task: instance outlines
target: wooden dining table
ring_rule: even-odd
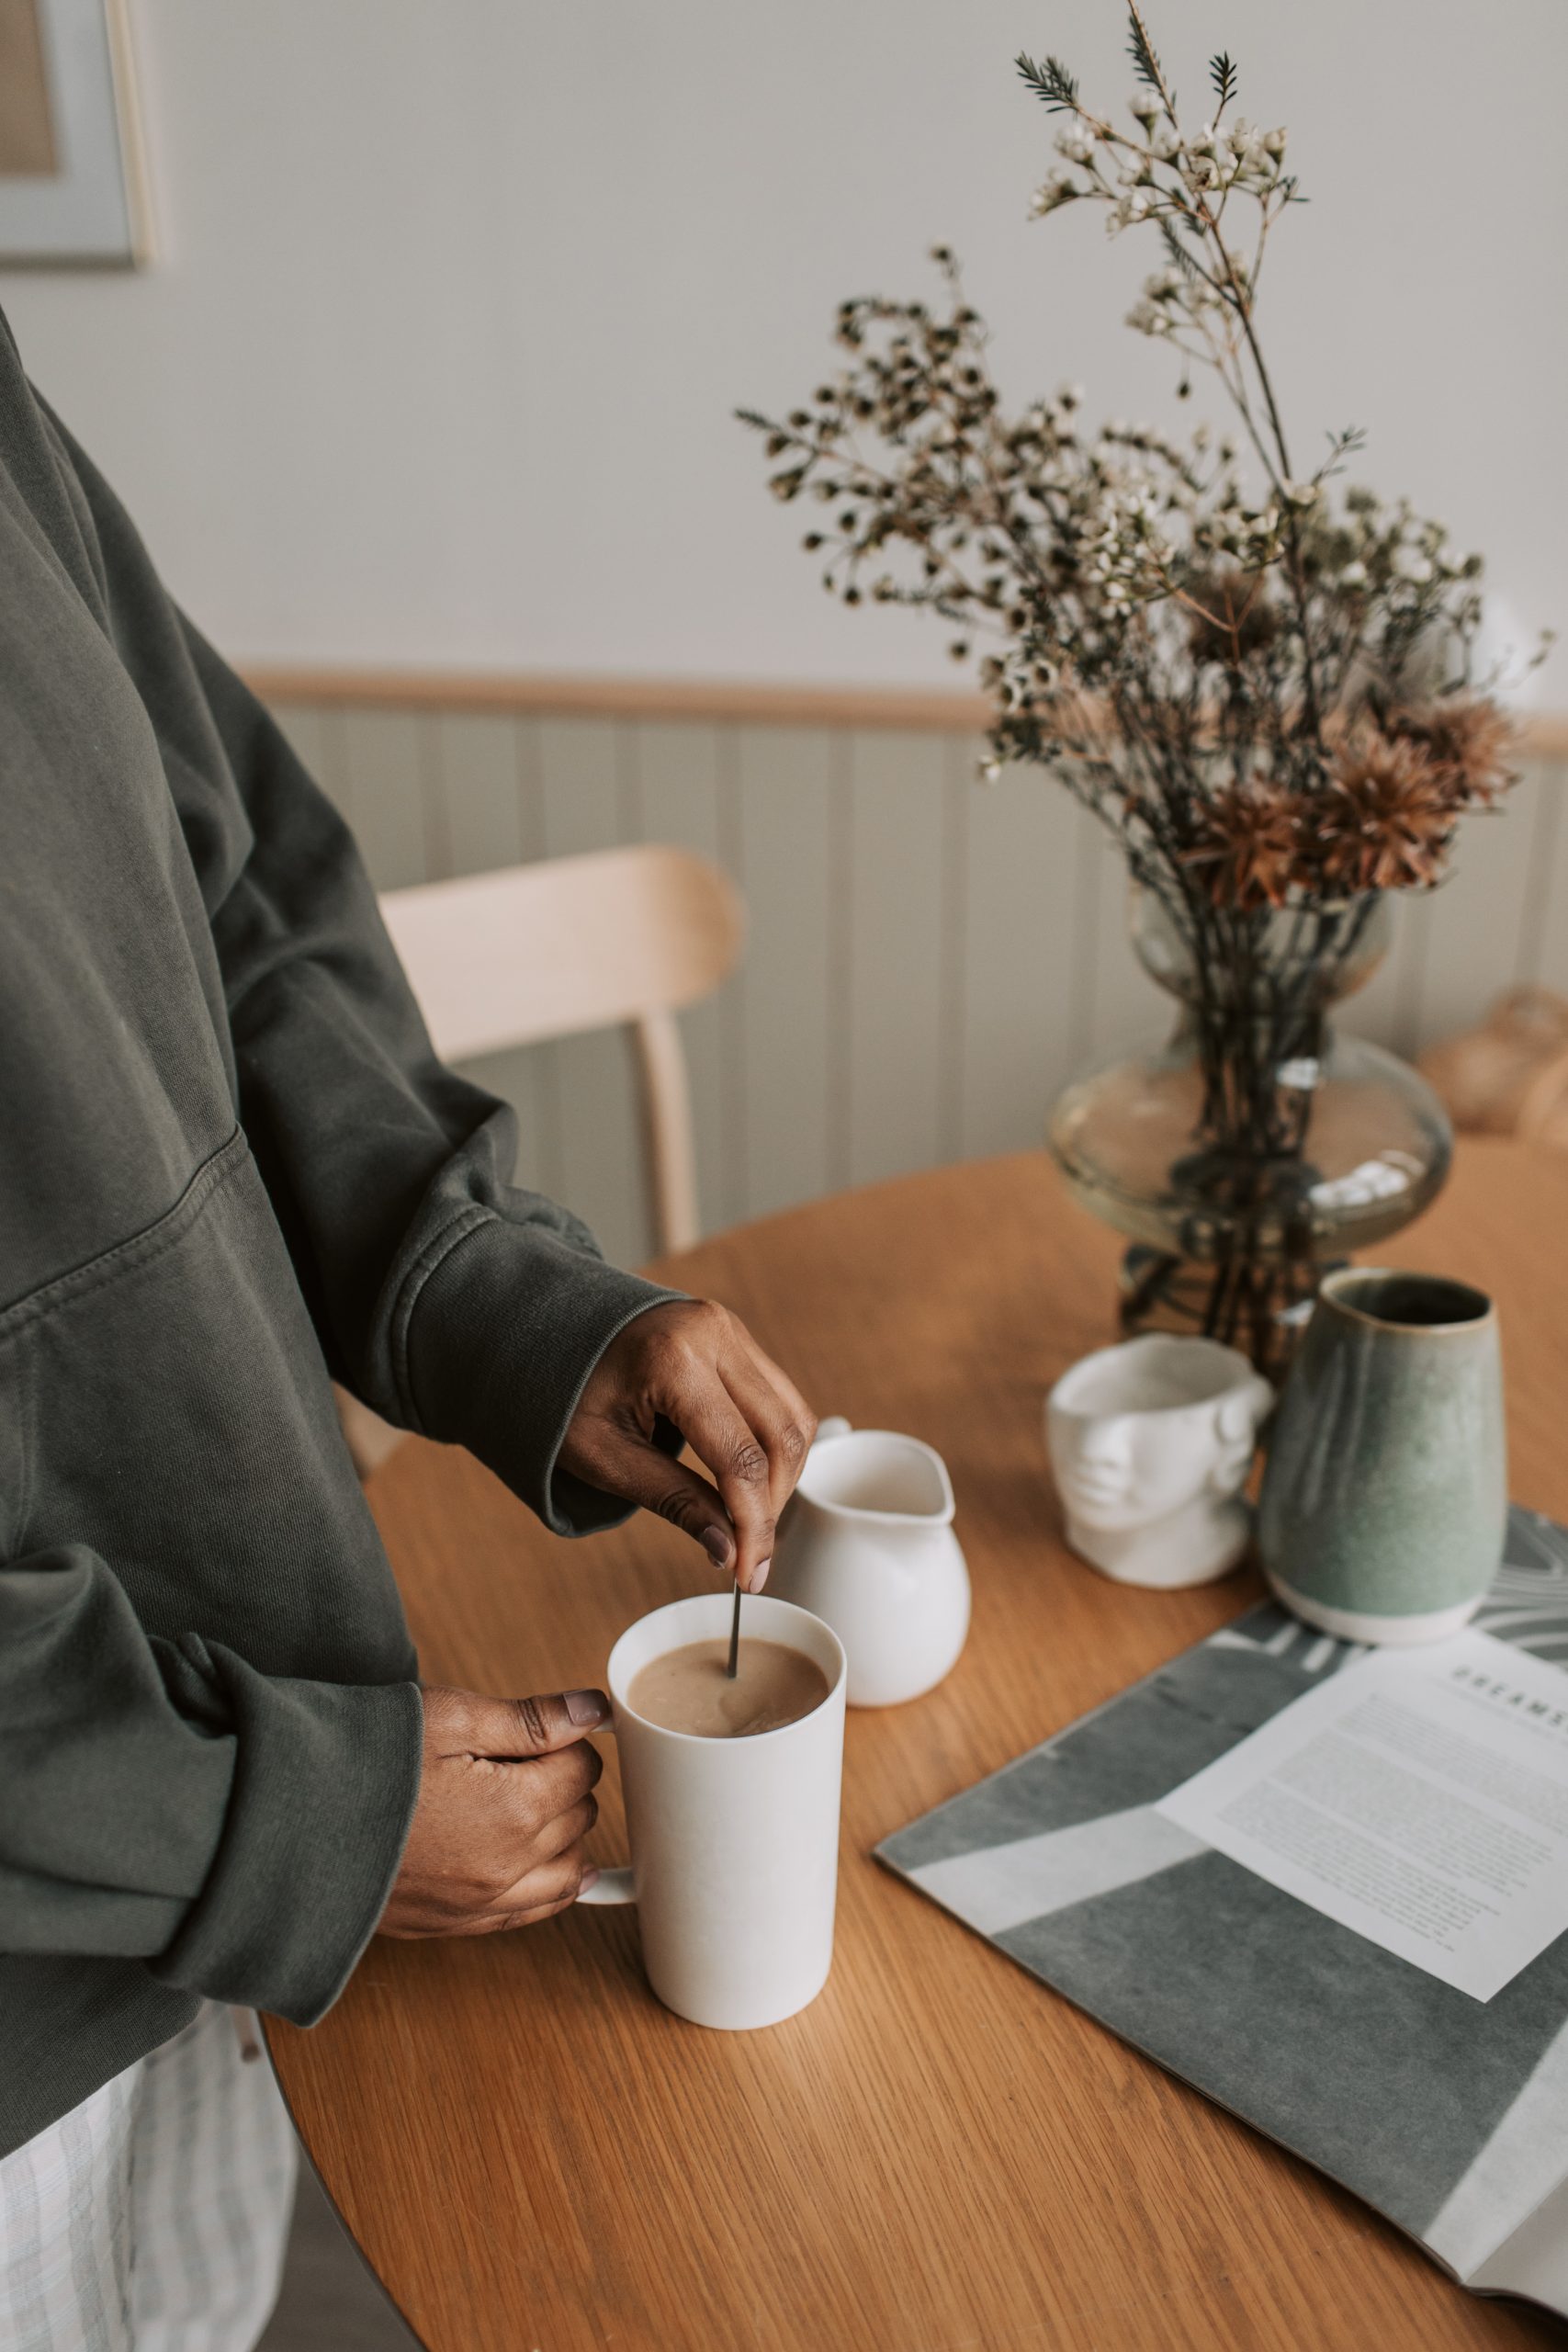
[[[271,2022],[269,2047],[304,2143],[362,2251],[429,2352],[1349,2352],[1563,2344],[1568,2330],[1530,2305],[1472,2298],[1365,2206],[1089,2020],[873,1860],[875,1842],[1117,1692],[1252,1603],[1261,1589],[1251,1568],[1202,1589],[1162,1593],[1114,1586],[1067,1554],[1043,1444],[1043,1396],[1071,1361],[1112,1337],[1117,1241],[1071,1204],[1043,1154],[945,1167],[728,1231],[658,1269],[662,1278],[730,1304],[822,1412],[917,1433],[949,1461],[976,1597],[969,1645],[948,1680],[919,1702],[848,1716],[836,1961],[825,1992],[788,2023],[750,2034],[705,2031],[663,2010],[642,1977],[633,1912],[582,1908],[522,1932],[463,1941],[372,1942],[337,2006],[310,2031]],[[515,1695],[602,1681],[612,1640],[635,1615],[715,1581],[692,1544],[648,1516],[578,1546],[553,1538],[467,1453],[410,1439],[370,1487],[428,1679]],[[1568,1157],[1504,1141],[1466,1141],[1439,1201],[1379,1257],[1462,1276],[1500,1302],[1514,1496],[1568,1519]],[[625,1859],[612,1739],[594,1858]]]

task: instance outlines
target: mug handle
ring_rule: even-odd
[[[853,1426],[846,1418],[840,1415],[826,1417],[818,1425],[813,1443],[850,1434]]]
[[[601,1868],[599,1877],[592,1885],[580,1891],[574,1900],[574,1905],[628,1905],[635,1903],[633,1873],[629,1867]],[[613,1722],[601,1728],[613,1736],[615,1727]]]
[[[635,1901],[632,1871],[628,1867],[603,1869],[599,1877],[592,1885],[581,1891],[575,1899],[578,1905],[629,1905]]]

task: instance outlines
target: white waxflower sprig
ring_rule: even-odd
[[[1079,176],[1054,175],[1034,198],[1037,216],[1086,198],[1104,202],[1111,233],[1150,220],[1157,224],[1169,266],[1147,281],[1127,321],[1135,330],[1170,344],[1184,362],[1209,365],[1223,380],[1284,515],[1286,563],[1304,642],[1304,710],[1310,729],[1321,736],[1322,701],[1315,669],[1299,524],[1322,476],[1298,480],[1255,323],[1258,285],[1270,228],[1298,195],[1294,177],[1284,170],[1288,132],[1252,125],[1233,111],[1238,74],[1224,51],[1210,61],[1215,111],[1194,133],[1184,130],[1171,87],[1147,32],[1137,0],[1128,0],[1129,48],[1139,81],[1126,110],[1138,128],[1135,137],[1083,104],[1075,78],[1055,58],[1017,60],[1020,74],[1047,106],[1069,118],[1057,141],[1089,156]],[[1250,254],[1241,253],[1230,208],[1240,198],[1255,206]]]
[[[1055,150],[1063,160],[1036,191],[1032,209],[1037,216],[1080,199],[1100,198],[1110,208],[1107,227],[1111,234],[1141,220],[1167,215],[1199,226],[1198,198],[1235,188],[1262,200],[1289,198],[1293,189],[1283,170],[1288,134],[1283,127],[1266,130],[1235,118],[1226,124],[1218,116],[1185,139],[1156,93],[1135,92],[1128,109],[1144,127],[1141,138],[1130,137],[1073,101],[1074,120],[1055,138]]]
[[[1172,344],[1187,360],[1211,365],[1222,375],[1276,490],[1292,479],[1276,405],[1252,322],[1269,232],[1299,192],[1285,166],[1288,130],[1252,124],[1233,110],[1237,77],[1233,61],[1224,52],[1210,62],[1215,110],[1194,132],[1183,129],[1172,92],[1134,0],[1129,0],[1130,49],[1140,79],[1124,109],[1136,130],[1131,132],[1083,103],[1076,81],[1055,59],[1018,58],[1019,70],[1036,95],[1067,119],[1054,143],[1065,161],[1035,190],[1031,211],[1040,218],[1081,200],[1100,202],[1110,234],[1153,221],[1166,247],[1168,266],[1146,280],[1128,322],[1135,330]],[[1231,207],[1244,198],[1255,207],[1249,253],[1241,251]]]

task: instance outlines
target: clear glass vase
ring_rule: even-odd
[[[1102,1067],[1069,1086],[1054,1106],[1047,1135],[1052,1151],[1079,1202],[1128,1238],[1120,1318],[1125,1331],[1161,1328],[1201,1331],[1243,1349],[1266,1374],[1282,1370],[1324,1273],[1356,1250],[1374,1246],[1412,1220],[1441,1187],[1451,1159],[1451,1131],[1439,1101],[1418,1073],[1396,1056],[1362,1040],[1335,1035],[1327,1010],[1366,982],[1387,949],[1388,910],[1376,895],[1325,908],[1238,912],[1203,910],[1181,921],[1152,892],[1134,889],[1132,931],[1140,961],[1179,1002],[1175,1032],[1162,1050]]]

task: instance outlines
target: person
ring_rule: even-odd
[[[230,2007],[313,2023],[334,2001],[370,1936],[477,1935],[546,1921],[579,1892],[606,1701],[593,1690],[516,1697],[422,1688],[397,1593],[333,1410],[333,1380],[398,1426],[469,1447],[559,1535],[584,1536],[645,1507],[697,1538],[712,1568],[755,1591],[815,1425],[803,1397],[730,1314],[610,1267],[570,1213],[511,1184],[513,1114],[435,1060],[349,833],[265,711],[170,599],[117,498],[29,382],[0,320],[0,2340],[17,2352],[119,2352],[133,2346],[232,2352],[254,2342],[276,2291],[292,2148],[265,2065],[246,2068]]]

